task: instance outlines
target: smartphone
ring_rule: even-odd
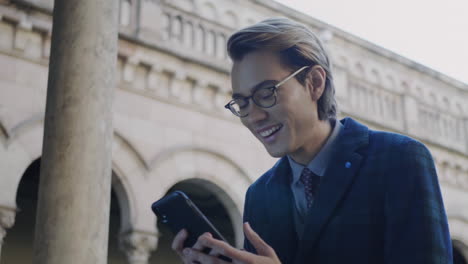
[[[185,228],[188,232],[188,236],[184,243],[184,247],[192,247],[196,242],[199,236],[207,232],[211,233],[213,237],[219,240],[227,241],[206,217],[188,197],[186,194],[180,191],[174,191],[152,204],[152,210],[162,222],[164,224],[176,235],[181,230]],[[224,256],[218,257],[227,261],[231,261],[230,259]],[[206,249],[202,252],[208,253],[211,249]]]

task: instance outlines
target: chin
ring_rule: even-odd
[[[272,149],[266,148],[266,149],[270,156],[274,157],[275,158],[281,158],[285,156],[286,154],[287,156],[287,151],[283,150],[276,149]]]

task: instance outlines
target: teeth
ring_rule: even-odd
[[[267,137],[269,136],[278,130],[280,130],[278,129],[282,126],[280,125],[273,127],[266,131],[260,132],[260,135],[263,137]]]

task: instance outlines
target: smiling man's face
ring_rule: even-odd
[[[277,93],[277,104],[270,108],[261,108],[257,106],[250,99],[248,108],[249,114],[248,116],[241,118],[242,123],[261,141],[271,156],[276,157],[282,157],[288,154],[293,154],[300,151],[314,140],[313,127],[319,122],[317,111],[317,102],[312,99],[310,88],[311,84],[303,86],[296,78],[292,78],[278,88]],[[231,73],[233,93],[233,97],[238,96],[246,97],[251,95],[257,88],[270,87],[278,83],[291,74],[294,71],[282,65],[278,54],[268,51],[254,51],[246,55],[239,61],[235,61]]]

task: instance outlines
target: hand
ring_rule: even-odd
[[[222,255],[231,258],[235,264],[281,264],[274,250],[260,238],[258,234],[254,232],[248,223],[244,223],[244,231],[247,238],[257,251],[258,255],[234,248],[225,242],[213,238],[210,233],[205,233],[204,235],[200,236],[193,248],[186,248],[182,250],[182,258],[186,264],[192,263],[213,264],[219,264],[230,263],[216,257]],[[200,251],[205,247],[211,248],[209,255]],[[182,235],[178,238],[182,238]]]
[[[179,256],[183,262],[185,264],[191,264],[194,262],[190,262],[190,260],[184,256],[183,252],[183,245],[188,236],[188,232],[184,229],[180,230],[173,240],[171,247]]]

